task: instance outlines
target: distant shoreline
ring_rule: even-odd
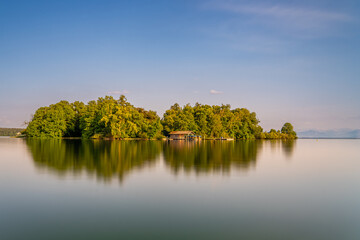
[[[360,139],[360,138],[349,138],[337,137],[339,138],[335,137],[320,137],[316,138],[308,137],[298,137],[298,139]]]
[[[22,136],[0,136],[0,138],[22,138],[41,140],[52,140],[56,139],[61,140],[97,140],[110,141],[114,140],[127,141],[162,141],[183,142],[191,142],[187,140],[170,140],[163,138],[165,139],[152,139],[130,138],[121,139],[115,138],[88,138],[74,137],[52,138],[38,138]],[[224,142],[241,141],[250,141],[248,140],[255,141],[260,140],[271,141],[275,140],[290,141],[301,139],[302,140],[359,140],[360,138],[337,138],[325,137],[319,138],[299,137],[301,138],[293,139],[236,139],[229,141],[231,140],[212,139],[206,138],[208,139],[204,139],[201,141],[220,141]]]

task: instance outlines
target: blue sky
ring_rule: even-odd
[[[195,0],[163,1],[79,1],[8,1],[0,0],[0,127],[21,127],[38,107],[64,100],[73,101],[78,100],[86,102],[107,95],[119,96],[123,92],[134,105],[156,110],[160,115],[174,103],[230,104],[234,107],[244,107],[256,112],[264,129],[280,128],[285,121],[291,122],[297,130],[314,129],[360,128],[360,17],[360,1],[199,1]]]

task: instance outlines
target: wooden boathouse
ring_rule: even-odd
[[[201,138],[200,136],[196,136],[194,132],[190,131],[174,131],[169,133],[169,140],[200,140]]]

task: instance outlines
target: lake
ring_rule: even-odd
[[[0,240],[15,239],[297,239],[360,239],[360,140],[321,139],[300,139],[292,141],[212,141],[192,142],[76,140],[40,140],[7,138],[1,137],[0,145]]]

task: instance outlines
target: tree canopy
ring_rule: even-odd
[[[252,112],[245,108],[238,108],[231,110],[230,105],[213,106],[196,103],[194,107],[188,104],[182,108],[176,103],[166,111],[162,120],[165,135],[172,131],[185,130],[189,130],[194,132],[203,137],[208,138],[229,137],[239,139],[251,139],[260,138],[263,130],[261,126],[258,125],[259,121],[256,117],[256,113]]]
[[[281,133],[291,135],[295,137],[296,137],[297,134],[296,133],[294,130],[293,126],[292,125],[292,124],[287,122],[287,123],[284,124],[281,130]]]
[[[147,111],[141,108],[137,108],[132,105],[126,100],[125,96],[122,96],[117,100],[110,96],[107,96],[96,101],[91,101],[86,105],[81,102],[68,103],[66,100],[49,106],[39,108],[35,113],[26,130],[27,136],[32,137],[49,138],[72,137],[94,138],[99,137],[122,138],[155,138],[161,136],[162,127],[158,115],[153,111]]]
[[[36,111],[28,125],[26,131],[27,137],[48,138],[75,137],[90,138],[132,138],[151,139],[160,138],[167,135],[172,131],[179,131],[183,130],[192,131],[205,138],[211,138],[228,137],[236,139],[246,139],[267,138],[271,139],[282,138],[296,138],[296,133],[290,123],[285,123],[281,130],[277,131],[273,129],[269,132],[263,132],[255,113],[245,108],[239,108],[231,109],[230,105],[213,106],[196,103],[193,107],[189,104],[182,107],[176,103],[169,108],[164,114],[162,119],[153,111],[135,107],[128,102],[123,94],[118,100],[110,96],[101,97],[95,101],[91,101],[86,104],[77,101],[73,103],[62,101],[47,107],[41,107]]]

